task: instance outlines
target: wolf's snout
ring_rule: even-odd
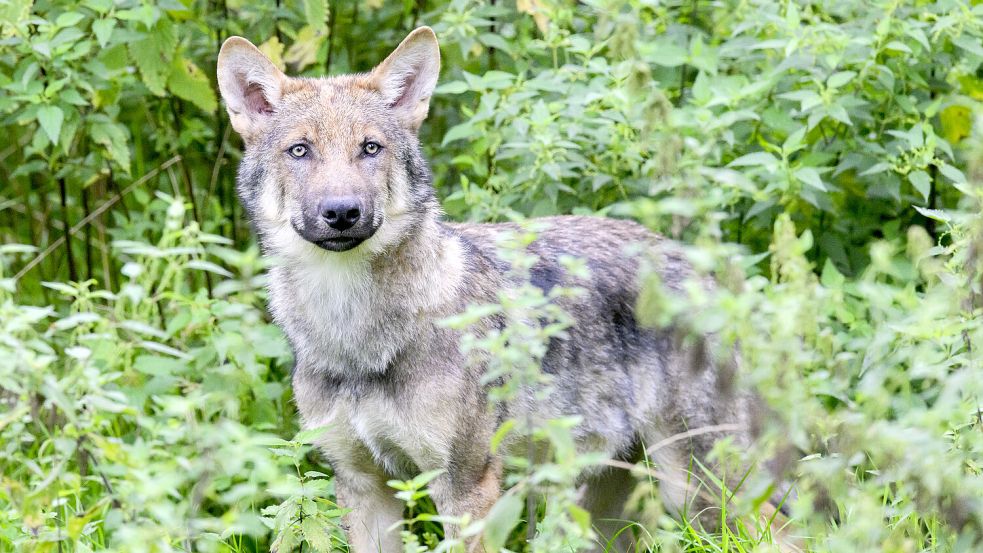
[[[331,228],[340,231],[346,230],[354,226],[360,219],[362,210],[360,203],[356,197],[343,197],[341,198],[324,198],[319,204],[319,211],[322,217]]]

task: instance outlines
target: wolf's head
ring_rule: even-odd
[[[287,77],[254,45],[242,37],[231,37],[223,44],[218,59],[218,83],[234,129],[244,138],[245,150],[238,177],[238,193],[267,250],[275,255],[294,256],[308,254],[317,249],[339,252],[359,247],[379,253],[397,243],[425,217],[439,209],[434,198],[429,170],[420,151],[416,133],[427,115],[430,97],[437,81],[440,61],[437,40],[432,30],[424,26],[413,31],[382,63],[369,73],[312,79]]]

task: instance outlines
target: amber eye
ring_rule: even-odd
[[[305,157],[308,153],[308,149],[305,145],[301,144],[297,144],[291,147],[288,151],[291,156],[297,159]]]
[[[363,145],[363,152],[365,155],[372,156],[376,155],[382,148],[378,143],[370,141]]]

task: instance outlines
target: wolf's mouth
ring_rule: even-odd
[[[315,242],[316,245],[326,250],[338,252],[346,251],[355,248],[365,240],[365,238],[355,237],[336,237],[334,238],[326,239]]]

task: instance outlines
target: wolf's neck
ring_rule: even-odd
[[[279,263],[270,273],[270,306],[275,320],[285,330],[294,348],[299,370],[354,378],[383,373],[406,346],[423,334],[424,327],[457,312],[465,268],[461,242],[435,218],[427,220],[385,255],[360,256],[354,251],[339,255],[324,255],[317,259]]]

